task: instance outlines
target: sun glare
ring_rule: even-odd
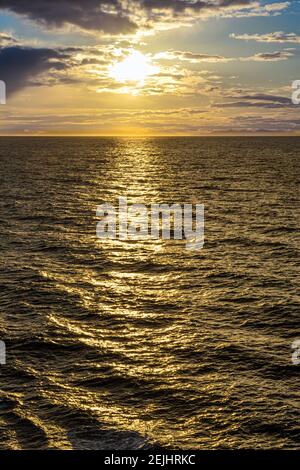
[[[136,82],[143,83],[148,76],[153,75],[158,72],[158,67],[152,65],[150,60],[148,57],[137,51],[134,51],[124,60],[115,64],[110,67],[110,74],[112,78],[119,82],[127,82],[131,81]]]

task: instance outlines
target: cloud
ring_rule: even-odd
[[[142,82],[130,81],[123,83],[115,79],[111,74],[110,69],[112,65],[125,59],[132,52],[131,48],[117,48],[113,45],[102,46],[46,48],[31,47],[17,44],[17,45],[0,48],[0,61],[1,79],[7,83],[8,94],[12,94],[28,86],[52,86],[58,84],[81,84],[85,89],[100,93],[128,94],[141,95],[163,95],[167,94],[186,95],[198,93],[201,87],[201,93],[205,94],[208,87],[216,86],[216,81],[220,77],[203,77],[201,72],[189,70],[177,64],[160,64],[156,73],[145,78]],[[193,54],[189,52],[178,52],[175,54],[182,56],[182,60],[201,61],[212,61],[221,60],[221,56],[211,56],[204,54]],[[147,54],[154,65],[156,60],[155,55]]]
[[[7,33],[1,33],[0,31],[0,47],[3,47],[11,45],[16,45],[18,41],[11,35]]]
[[[68,65],[64,62],[67,57],[66,55],[55,50],[44,48],[39,49],[16,46],[10,46],[8,47],[0,48],[0,60],[1,80],[4,80],[6,84],[8,95],[16,92],[21,89],[34,83],[32,81],[45,72],[56,71],[60,71],[66,69]]]
[[[290,2],[273,3],[272,5],[262,5],[251,0],[113,0],[41,0],[37,1],[19,0],[0,0],[0,9],[4,9],[26,17],[43,25],[52,28],[63,27],[70,25],[88,31],[92,31],[96,33],[102,32],[110,34],[130,34],[140,30],[173,28],[185,24],[191,24],[200,18],[210,16],[229,16],[233,15],[242,16],[270,16],[279,13],[290,5]]]
[[[213,55],[202,53],[195,53],[188,51],[176,51],[170,50],[172,51],[167,51],[159,53],[155,55],[155,59],[160,60],[160,59],[171,60],[175,60],[186,61],[191,63],[212,62],[210,63],[224,62],[228,62],[234,60],[234,59],[218,55]]]
[[[241,96],[241,98],[249,100],[264,101],[283,104],[288,104],[292,103],[290,98],[274,95],[261,93],[262,94],[252,94]]]
[[[138,27],[126,15],[126,11],[122,11],[122,2],[118,0],[41,0],[37,1],[19,0],[0,0],[0,9],[6,9],[21,15],[25,15],[30,19],[51,27],[61,27],[67,24],[73,25],[81,28],[85,30],[99,30],[108,32],[112,34],[117,33],[130,33]]]
[[[253,114],[255,115],[251,115],[237,116],[232,119],[232,123],[238,131],[243,131],[247,130],[251,133],[286,133],[290,132],[294,133],[299,132],[300,128],[300,120],[296,117],[291,116],[289,117],[284,116],[268,115],[264,116]]]
[[[285,33],[281,31],[277,31],[279,32],[274,32],[266,34],[233,34],[235,33],[230,34],[230,38],[235,39],[241,40],[250,41],[250,40],[262,43],[300,43],[300,36],[295,33]]]
[[[280,2],[278,3],[273,3],[265,5],[265,7],[266,11],[273,12],[277,12],[283,10],[284,10],[292,3],[290,2]]]
[[[237,100],[223,103],[215,103],[213,107],[226,108],[256,108],[275,109],[293,107],[292,103],[291,98],[274,95],[265,93],[257,94],[237,95],[232,97]]]
[[[220,55],[214,55],[203,53],[195,53],[188,51],[173,51],[175,50],[166,51],[155,54],[154,58],[157,60],[184,61],[194,64],[203,62],[212,63],[224,63],[231,62],[237,60],[244,61],[267,62],[274,62],[279,61],[286,60],[295,55],[295,49],[286,49],[282,51],[269,52],[265,53],[258,53],[252,56],[248,57],[227,57]]]
[[[220,15],[233,12],[233,11],[248,14],[244,11],[248,11],[250,16],[254,13],[261,14],[263,15],[277,13],[289,7],[290,3],[289,1],[283,2],[276,2],[272,4],[262,5],[259,1],[247,0],[169,0],[139,0],[139,3],[147,9],[154,11],[171,11],[177,15],[183,13],[203,13],[203,15],[220,14]]]
[[[300,121],[298,113],[287,115],[286,111],[280,114],[276,111],[270,110],[263,116],[260,111],[251,110],[251,114],[246,110],[240,110],[234,114],[228,114],[228,109],[218,113],[213,109],[211,115],[206,107],[196,108],[182,108],[149,110],[149,109],[134,110],[126,108],[122,109],[112,109],[100,111],[94,109],[76,113],[64,113],[47,110],[41,114],[34,112],[29,116],[13,110],[0,118],[1,124],[1,134],[9,133],[16,134],[32,133],[37,134],[50,134],[61,133],[61,128],[66,133],[81,135],[93,135],[97,134],[107,135],[107,131],[113,134],[120,135],[120,130],[126,133],[126,129],[137,129],[155,134],[191,134],[195,135],[204,134],[220,134],[225,133],[242,134],[269,133],[284,133],[289,132],[296,133],[300,131]]]
[[[267,62],[275,62],[279,61],[286,60],[294,56],[294,54],[291,49],[287,49],[283,51],[268,52],[266,53],[258,53],[252,56],[248,57],[243,57],[239,60],[244,61]]]

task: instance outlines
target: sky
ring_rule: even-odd
[[[6,105],[0,105],[0,135],[215,135],[300,134],[300,107],[291,102],[292,82],[300,79],[300,1],[196,0],[27,0],[0,0],[0,79],[6,83],[7,95]]]

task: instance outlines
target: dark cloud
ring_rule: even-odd
[[[254,8],[253,0],[130,0],[126,1],[122,0],[40,0],[36,1],[22,0],[0,0],[0,9],[5,9],[14,12],[51,27],[59,27],[69,24],[86,30],[99,31],[112,34],[131,33],[141,27],[141,19],[146,27],[148,19],[151,23],[161,21],[182,15],[190,15],[191,10],[197,16],[202,14],[220,13],[237,8]]]
[[[294,56],[294,54],[293,50],[287,49],[283,51],[268,52],[255,54],[254,56],[253,56],[245,58],[241,58],[242,61],[249,61],[266,62],[270,61],[271,62],[286,60]]]
[[[248,95],[241,95],[235,96],[236,100],[224,103],[217,103],[213,106],[223,108],[260,108],[275,109],[282,108],[293,107],[293,105],[290,98],[268,94],[250,94]]]
[[[174,10],[172,11],[182,12],[188,10],[192,10],[196,11],[208,9],[218,9],[231,8],[235,6],[246,6],[251,4],[253,0],[215,0],[217,1],[209,0],[204,1],[184,0],[140,0],[140,2],[145,8],[149,9]]]
[[[274,95],[261,93],[262,94],[254,94],[244,95],[240,97],[243,99],[260,101],[264,101],[282,104],[288,104],[292,103],[290,98]]]
[[[0,74],[1,80],[5,81],[7,89],[8,95],[13,93],[31,84],[34,79],[45,72],[62,70],[68,67],[67,62],[68,56],[55,50],[44,48],[38,49],[15,46],[0,48]]]
[[[68,23],[87,30],[99,30],[111,33],[128,33],[134,31],[137,27],[128,17],[123,9],[119,0],[40,0],[36,1],[20,0],[0,0],[0,8],[9,10],[21,15],[25,15],[31,19],[48,25],[54,27],[60,27]]]

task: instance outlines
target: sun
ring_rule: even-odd
[[[153,65],[150,58],[137,51],[133,51],[127,58],[122,61],[112,65],[109,70],[110,76],[114,79],[119,82],[136,82],[142,84],[148,76],[156,74],[158,71],[158,67]]]

